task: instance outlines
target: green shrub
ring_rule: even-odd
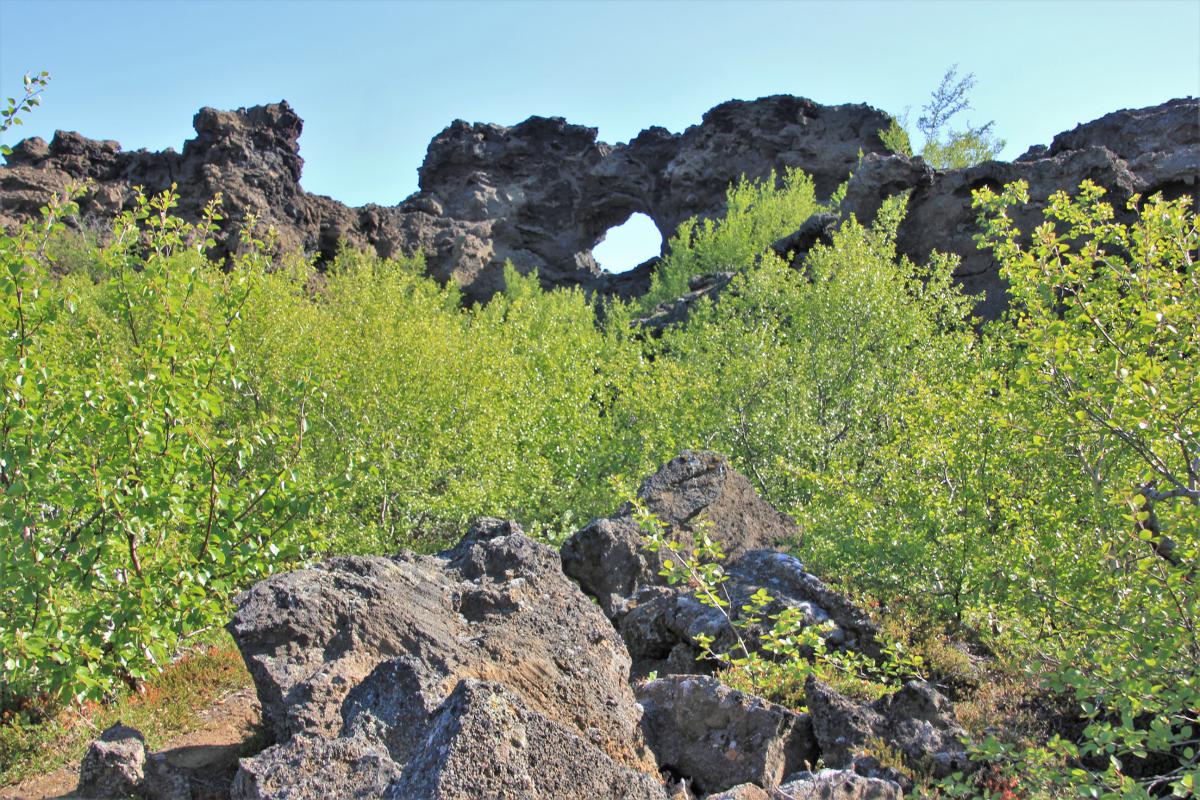
[[[1069,786],[1087,796],[1149,797],[1171,791],[1178,796],[1192,796],[1200,773],[1200,646],[1196,633],[1200,618],[1197,560],[1200,556],[1200,274],[1196,268],[1200,236],[1188,199],[1131,201],[1132,224],[1118,223],[1100,188],[1085,181],[1075,199],[1060,191],[1049,199],[1045,221],[1024,246],[1006,209],[1029,200],[1025,184],[1011,184],[999,195],[985,189],[975,195],[987,230],[981,240],[995,251],[1012,291],[1013,311],[1007,324],[992,333],[1012,350],[1011,387],[996,398],[1015,418],[1012,429],[1029,444],[1011,455],[1029,462],[1064,461],[1063,479],[1033,489],[1042,509],[1024,519],[1012,519],[1008,536],[1016,543],[1035,535],[1042,544],[1037,561],[1024,564],[1019,577],[1035,599],[1018,611],[1046,614],[1044,627],[1025,643],[1045,660],[1049,686],[1074,693],[1087,726],[1077,748],[1065,745],[1071,769],[1038,775],[1041,784]],[[1043,751],[1024,752],[1022,760],[1043,761]]]
[[[891,116],[888,127],[879,132],[880,139],[891,152],[908,157],[912,157],[914,153],[912,148],[911,139],[905,123]]]
[[[953,65],[945,73],[937,88],[931,93],[929,102],[924,106],[915,126],[924,139],[919,154],[925,162],[937,169],[961,169],[994,159],[999,155],[1006,143],[995,136],[993,120],[978,126],[969,125],[959,130],[951,128],[951,120],[971,108],[969,95],[977,82],[973,72],[960,77],[957,65]],[[888,127],[878,133],[887,148],[895,153],[910,157],[914,155],[912,136],[908,128],[908,108],[900,119],[892,117]]]
[[[1051,199],[1048,225],[1022,246],[1005,210],[1025,199],[1021,186],[978,196],[987,234],[1012,288],[1014,312],[1005,322],[976,328],[952,279],[955,259],[935,254],[922,266],[896,255],[895,237],[905,203],[894,198],[869,227],[851,218],[795,268],[767,249],[817,209],[810,181],[791,172],[783,179],[732,186],[725,218],[684,224],[644,301],[609,305],[602,323],[582,291],[548,291],[510,266],[506,291],[484,306],[462,307],[459,291],[425,278],[423,261],[343,251],[322,273],[298,256],[268,264],[265,244],[246,234],[243,255],[222,266],[204,258],[217,208],[194,227],[173,218],[171,196],[141,202],[103,237],[61,238],[65,204],[51,205],[43,222],[1,239],[0,492],[0,645],[6,700],[37,693],[94,697],[146,678],[193,633],[223,621],[230,595],[267,572],[325,552],[388,552],[444,546],[476,514],[513,517],[552,542],[626,498],[630,483],[686,447],[723,450],[770,501],[794,515],[802,535],[793,548],[814,571],[929,631],[952,631],[1028,667],[1031,679],[1075,697],[1087,728],[1084,740],[1014,743],[1000,737],[979,746],[987,781],[943,787],[945,793],[1118,796],[1191,791],[1197,764],[1197,621],[1199,336],[1196,218],[1182,201],[1140,204],[1133,225],[1117,224],[1095,187]],[[738,273],[717,301],[697,301],[687,322],[647,338],[629,323],[647,305],[680,292],[689,276],[724,269]],[[794,701],[810,666],[784,657],[781,670],[752,661],[734,665],[726,679]]]
[[[772,243],[793,232],[818,209],[813,181],[799,169],[788,169],[780,182],[774,172],[760,181],[743,178],[727,190],[725,215],[718,219],[708,218],[701,221],[694,217],[684,222],[668,243],[667,252],[653,274],[649,292],[641,298],[640,307],[647,311],[661,302],[674,299],[687,291],[689,278],[724,271],[738,271],[753,265]]]
[[[290,386],[301,380],[320,387],[326,398],[319,415],[310,415],[306,460],[318,475],[346,469],[347,461],[356,465],[355,479],[341,491],[324,528],[326,550],[387,553],[403,547],[437,548],[456,538],[470,517],[486,514],[518,518],[523,524],[561,529],[562,519],[605,513],[614,500],[604,477],[620,469],[626,457],[611,447],[612,418],[606,415],[606,400],[624,382],[620,372],[637,361],[632,340],[607,337],[596,325],[592,306],[580,291],[543,292],[535,278],[507,270],[508,290],[482,307],[461,309],[459,293],[423,276],[421,260],[383,260],[372,255],[343,252],[313,290],[304,271],[273,275],[249,304],[241,345],[260,383],[268,388],[264,402],[270,409],[294,406]]]
[[[5,526],[0,571],[0,651],[5,699],[33,692],[91,698],[146,677],[172,656],[180,639],[224,621],[229,593],[301,554],[305,538],[296,524],[314,499],[314,488],[295,476],[311,397],[303,387],[292,388],[299,404],[280,416],[257,411],[234,343],[246,300],[263,277],[266,260],[249,230],[243,238],[247,251],[225,271],[204,258],[219,208],[210,204],[200,225],[189,225],[170,215],[175,198],[168,193],[149,201],[139,195],[136,210],[120,215],[99,258],[105,272],[100,284],[80,275],[56,279],[46,246],[70,204],[52,203],[40,225],[28,224],[17,235],[0,237],[1,328],[4,332],[0,362],[0,514]]]

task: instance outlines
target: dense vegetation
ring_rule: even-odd
[[[507,270],[508,290],[484,306],[463,308],[458,292],[424,277],[420,258],[388,260],[347,250],[320,272],[298,256],[274,256],[269,236],[247,227],[239,257],[220,265],[206,257],[220,205],[193,226],[173,216],[171,195],[144,199],[93,241],[63,230],[71,202],[51,203],[43,220],[1,240],[0,517],[6,521],[0,567],[0,656],[4,708],[104,696],[155,673],[185,640],[225,621],[231,594],[260,576],[326,552],[380,552],[444,546],[480,513],[514,518],[550,542],[628,497],[634,481],[686,446],[721,450],[801,526],[796,554],[888,618],[895,638],[928,645],[942,635],[970,643],[972,655],[926,659],[926,668],[971,695],[1014,679],[1042,706],[1066,709],[1048,727],[996,726],[978,747],[990,782],[943,786],[945,793],[1028,797],[1186,795],[1197,780],[1200,692],[1196,563],[1200,541],[1200,289],[1197,220],[1185,201],[1138,200],[1132,225],[1117,224],[1095,186],[1052,199],[1044,226],[1023,239],[1012,229],[1005,209],[1026,200],[1020,185],[978,195],[982,244],[994,249],[1012,286],[1013,310],[999,323],[979,327],[952,279],[952,256],[914,265],[894,251],[904,198],[889,202],[871,226],[850,218],[796,270],[767,247],[818,208],[809,179],[795,173],[731,187],[725,220],[684,224],[645,301],[597,306],[580,291],[542,291],[535,277]],[[727,269],[739,272],[718,302],[698,301],[687,322],[653,338],[629,322],[650,304],[679,294],[690,275]],[[989,653],[989,677],[970,665]]]

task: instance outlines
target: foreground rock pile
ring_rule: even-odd
[[[898,798],[909,784],[907,775],[872,758],[868,746],[880,741],[916,770],[938,776],[968,767],[952,707],[934,688],[917,680],[871,705],[857,703],[814,679],[807,686],[806,714],[727,688],[709,675],[689,637],[700,631],[728,633],[686,589],[662,585],[654,555],[641,549],[629,507],[590,523],[557,552],[530,539],[512,521],[477,520],[456,547],[437,556],[341,557],[262,581],[239,597],[230,629],[252,674],[273,745],[242,761],[226,796],[239,800],[323,798],[529,798],[730,798]],[[686,452],[645,481],[638,496],[682,546],[702,523],[730,554],[734,596],[765,586],[780,604],[804,609],[834,645],[877,655],[876,631],[864,614],[776,548],[795,533],[791,522],[756,495],[747,480],[717,454]],[[92,745],[81,770],[80,795],[93,797],[200,798],[195,778],[146,750],[138,732],[116,725]],[[642,674],[655,667],[663,677],[631,681],[631,669]]]
[[[885,113],[862,104],[826,106],[796,96],[771,96],[752,101],[729,101],[706,112],[700,123],[678,134],[652,126],[624,145],[598,142],[596,129],[538,116],[512,126],[455,121],[432,139],[419,172],[419,191],[398,204],[351,207],[301,189],[300,118],[286,102],[228,112],[204,108],[193,119],[197,136],[177,152],[123,152],[119,144],[59,131],[50,143],[36,137],[18,143],[0,171],[0,227],[35,218],[50,195],[73,181],[91,179],[95,189],[80,202],[86,224],[101,224],[130,202],[130,187],[138,184],[155,193],[178,183],[181,214],[194,219],[217,191],[224,194],[227,216],[220,241],[223,252],[238,249],[237,229],[249,212],[277,229],[282,246],[332,258],[341,241],[386,255],[424,251],[431,275],[463,286],[467,300],[484,300],[502,288],[504,262],[510,259],[522,272],[536,269],[543,284],[631,295],[647,290],[652,262],[622,276],[602,273],[591,252],[609,230],[639,211],[652,219],[666,240],[687,217],[721,215],[728,185],[740,177],[758,178],[796,166],[811,176],[822,201],[854,173],[840,211],[870,221],[886,197],[909,191],[909,215],[900,229],[900,252],[921,261],[935,249],[960,255],[959,279],[969,291],[988,294],[979,311],[993,317],[1005,306],[1004,288],[991,255],[976,249],[971,190],[1025,178],[1030,184],[1033,204],[1017,223],[1038,219],[1046,198],[1057,189],[1075,190],[1084,178],[1104,185],[1119,213],[1134,193],[1196,194],[1200,189],[1200,100],[1184,98],[1146,109],[1118,111],[1056,137],[1050,147],[1035,147],[1013,163],[990,162],[964,170],[935,171],[919,160],[889,153],[878,135],[891,121]],[[781,242],[781,252],[804,253],[820,231],[811,225]],[[680,311],[666,308],[666,322]],[[711,292],[710,283],[692,289]]]

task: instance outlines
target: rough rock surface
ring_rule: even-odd
[[[538,800],[573,797],[655,800],[818,798],[898,798],[909,778],[868,752],[878,739],[917,771],[939,776],[968,766],[952,706],[931,687],[917,680],[871,704],[856,703],[811,677],[805,687],[809,713],[799,713],[722,685],[709,675],[678,674],[630,685],[630,654],[644,666],[657,659],[676,673],[696,673],[695,633],[727,636],[729,621],[685,592],[658,584],[635,540],[606,540],[602,520],[581,531],[562,556],[525,536],[515,523],[483,518],[473,523],[457,546],[436,556],[346,557],[265,579],[238,597],[230,628],[254,679],[265,724],[276,741],[221,780],[233,800],[314,800],[321,798],[468,800],[481,797]],[[713,534],[739,555],[726,569],[735,609],[756,587],[764,588],[786,606],[804,609],[810,622],[832,622],[831,643],[873,653],[874,630],[864,615],[781,552],[757,546],[787,539],[792,523],[755,495],[747,480],[715,453],[685,452],[643,482],[640,501],[679,536],[711,515]],[[93,744],[81,769],[80,792],[86,796],[179,800],[214,796],[193,767],[170,760],[170,753],[147,754],[139,732],[116,725]],[[567,564],[594,558],[623,575],[633,596],[611,593],[610,606],[621,611],[611,621],[562,570]],[[619,532],[632,523],[628,507],[606,525]],[[832,769],[809,773],[816,763]]]
[[[785,783],[772,792],[770,800],[901,800],[903,793],[895,782],[862,776],[850,771],[825,769],[815,773],[806,773],[789,777]]]
[[[979,232],[976,213],[971,207],[971,192],[986,185],[994,189],[1019,179],[1029,183],[1030,204],[1011,214],[1018,229],[1027,234],[1040,224],[1047,199],[1058,190],[1074,192],[1085,178],[1104,187],[1120,221],[1132,221],[1125,205],[1133,194],[1147,196],[1161,191],[1168,199],[1188,195],[1200,204],[1200,99],[1186,98],[1143,109],[1117,111],[1056,136],[1049,147],[1035,147],[1012,163],[992,161],[961,170],[934,171],[920,160],[894,155],[867,155],[854,172],[841,211],[856,214],[861,221],[871,221],[885,197],[911,190],[907,214],[898,231],[897,250],[915,259],[925,259],[934,250],[958,254],[962,259],[955,276],[970,293],[987,295],[975,310],[986,318],[996,318],[1006,306],[1005,286],[990,252],[978,250],[973,237]]]
[[[288,798],[292,800],[315,800],[326,797],[349,798],[364,800],[383,797],[393,783],[399,780],[401,771],[383,747],[355,738],[327,738],[303,735],[294,737],[286,743],[272,747],[252,758],[243,759],[231,787],[231,797],[243,800],[265,800],[269,798]]]
[[[640,781],[639,775],[657,775],[655,760],[645,747],[638,727],[641,714],[628,683],[629,657],[609,622],[563,573],[554,551],[525,537],[514,523],[483,519],[474,524],[457,547],[438,556],[345,557],[265,580],[239,597],[231,631],[254,678],[265,720],[279,743],[243,765],[234,797],[302,797],[331,782],[347,787],[345,797],[370,795],[383,780],[392,792],[401,780],[413,780],[404,765],[429,763],[429,747],[454,749],[461,744],[437,725],[478,725],[481,697],[501,698],[509,713],[542,732],[564,730],[577,738],[575,756],[610,766],[598,779]],[[499,758],[500,741],[475,741],[474,759]],[[469,691],[450,701],[457,687],[470,680],[494,682],[504,689]],[[453,787],[433,796],[458,797]]]
[[[753,101],[730,101],[708,111],[700,123],[679,134],[652,127],[628,143],[614,146],[597,141],[597,129],[536,116],[514,126],[455,121],[433,138],[419,172],[419,191],[397,205],[351,208],[300,188],[301,160],[298,143],[303,122],[286,102],[233,111],[201,110],[193,120],[197,134],[180,152],[124,152],[116,142],[91,140],[72,132],[58,132],[49,144],[37,137],[19,142],[0,174],[0,225],[35,217],[49,195],[74,180],[93,179],[96,190],[80,203],[84,217],[98,222],[128,203],[130,185],[156,193],[176,182],[182,195],[179,211],[192,219],[216,192],[224,192],[227,213],[222,250],[237,250],[237,227],[248,211],[277,228],[283,246],[332,257],[340,240],[387,255],[424,250],[431,275],[461,284],[469,300],[485,299],[502,287],[503,262],[509,258],[523,271],[537,270],[544,285],[575,285],[621,293],[636,291],[646,280],[604,275],[590,252],[610,228],[643,211],[667,237],[689,216],[721,214],[727,186],[743,174],[755,178],[796,166],[813,176],[818,192],[827,195],[849,174],[859,154],[885,152],[877,132],[889,123],[886,114],[864,105],[824,106],[802,98],[775,95]]]
[[[103,731],[99,738],[92,742],[81,764],[79,784],[76,793],[83,798],[124,798],[139,795],[144,777],[146,758],[144,737],[136,729],[117,723]]]
[[[897,691],[870,704],[858,703],[842,695],[811,675],[806,684],[806,699],[824,765],[840,769],[854,769],[859,772],[871,772],[877,769],[877,760],[862,751],[870,739],[878,739],[899,752],[909,767],[940,778],[959,770],[967,771],[971,766],[961,739],[967,734],[956,720],[951,702],[924,681],[910,681]]]
[[[710,794],[744,783],[775,787],[789,774],[817,763],[818,752],[809,717],[724,686],[711,676],[676,675],[647,682],[638,689],[637,696],[644,709],[643,726],[649,746],[656,752],[662,770],[690,778],[692,790]]]
[[[406,765],[401,780],[386,793],[391,798],[428,798],[432,800],[472,800],[479,798],[550,800],[567,797],[626,798],[633,800],[665,800],[666,792],[657,778],[616,764],[573,729],[556,723],[526,707],[517,696],[498,683],[463,680],[440,709],[418,754]]]
[[[670,539],[684,551],[690,546],[691,537],[703,530],[721,545],[727,557],[735,558],[751,549],[770,548],[793,541],[799,533],[793,521],[760,498],[746,477],[735,470],[722,455],[705,451],[684,451],[643,482],[636,495],[647,511],[658,519]],[[621,616],[629,599],[643,586],[662,585],[660,557],[642,548],[643,534],[635,520],[632,506],[626,504],[612,517],[595,520],[572,536],[561,549],[563,570],[599,601],[606,614],[613,618]]]
[[[865,777],[847,770],[826,770],[815,773],[799,773],[790,777],[781,785],[765,789],[753,783],[742,784],[716,794],[709,795],[705,800],[901,800],[904,794],[898,785],[890,781]]]
[[[1108,188],[1119,211],[1132,193],[1197,194],[1200,171],[1200,102],[1188,97],[1145,109],[1118,111],[1057,136],[1049,147],[1035,147],[1011,165],[994,161],[965,170],[933,171],[920,161],[888,154],[877,133],[890,123],[886,114],[864,105],[824,106],[796,96],[774,96],[720,104],[680,135],[652,126],[624,145],[598,142],[596,129],[536,116],[512,126],[455,121],[432,139],[419,174],[419,191],[397,205],[353,208],[301,189],[300,119],[286,102],[233,111],[201,110],[193,120],[197,134],[180,152],[124,152],[117,143],[60,131],[49,144],[37,137],[19,142],[0,173],[0,226],[35,217],[49,195],[74,180],[93,179],[96,188],[80,205],[85,218],[100,221],[129,202],[129,187],[138,183],[155,193],[177,182],[182,193],[180,211],[192,219],[217,191],[224,193],[228,219],[223,230],[222,251],[237,250],[237,228],[248,211],[277,228],[283,246],[331,257],[342,240],[386,255],[424,250],[431,275],[462,285],[469,300],[484,300],[502,287],[502,267],[507,258],[523,271],[537,270],[545,286],[572,285],[626,295],[645,291],[649,268],[617,276],[602,273],[591,253],[607,231],[639,211],[648,215],[666,238],[688,217],[722,214],[727,186],[743,174],[754,179],[795,166],[813,176],[819,197],[826,197],[853,172],[844,210],[870,220],[885,196],[911,190],[910,215],[900,230],[900,251],[922,260],[935,248],[962,256],[959,278],[971,292],[989,291],[980,313],[994,317],[1004,306],[1003,286],[990,255],[976,250],[970,190],[1023,177],[1030,182],[1035,212],[1051,192],[1090,178]],[[822,232],[815,226],[783,249],[802,254]],[[1036,215],[1026,212],[1019,221],[1028,224]]]
[[[703,529],[721,545],[727,557],[725,589],[731,594],[730,616],[736,620],[742,607],[756,590],[764,587],[775,599],[766,612],[775,614],[786,606],[801,610],[808,623],[828,626],[828,643],[877,656],[876,630],[866,615],[807,571],[796,558],[772,549],[795,540],[797,532],[793,522],[759,497],[747,479],[716,453],[687,451],[671,461],[644,482],[638,494],[641,503],[663,524],[680,551],[687,551],[690,536]],[[690,591],[664,585],[666,580],[658,574],[663,554],[646,551],[632,508],[625,506],[612,517],[595,520],[569,538],[561,549],[563,570],[593,596],[620,631],[633,661],[636,676],[656,670],[662,674],[693,673],[707,669],[696,661],[700,653],[693,643],[698,633],[714,637],[714,651],[727,651],[737,643],[737,634],[725,614],[699,601]]]
[[[192,776],[189,771],[176,766],[163,753],[154,753],[147,756],[142,787],[142,796],[150,800],[191,800],[195,794],[192,785]]]

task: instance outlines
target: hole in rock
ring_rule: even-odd
[[[627,271],[647,260],[660,254],[662,246],[662,237],[652,220],[644,213],[634,213],[626,222],[609,230],[598,245],[593,250],[593,255],[600,267],[612,273],[619,273]]]

